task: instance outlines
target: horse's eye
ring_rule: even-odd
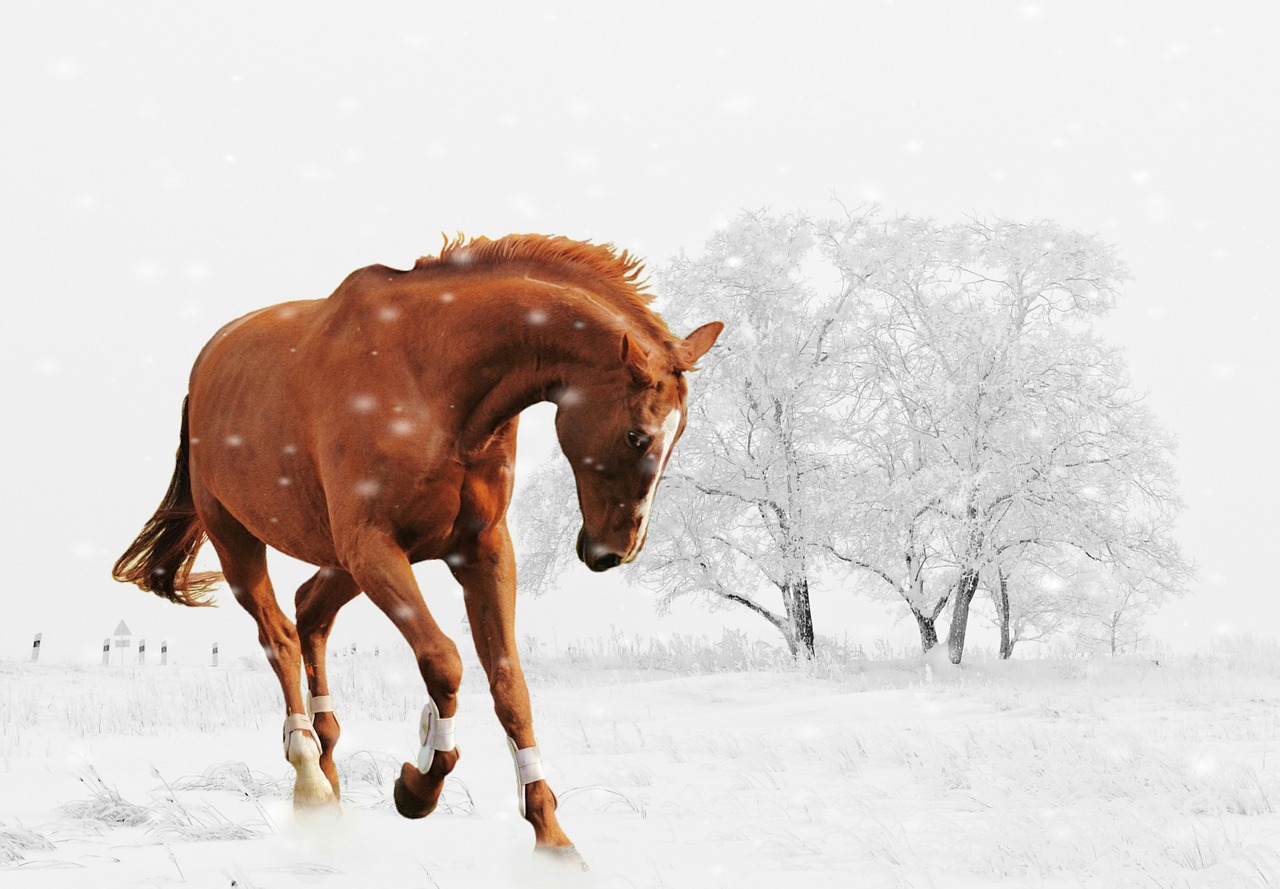
[[[646,449],[652,440],[650,436],[642,432],[632,430],[627,433],[627,440],[629,445],[636,450],[642,450]]]

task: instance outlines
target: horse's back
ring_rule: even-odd
[[[326,373],[325,363],[354,374],[359,368],[359,320],[348,318],[353,308],[376,298],[373,292],[400,273],[385,266],[373,265],[351,272],[331,295],[324,299],[289,301],[257,309],[227,323],[215,333],[196,358],[189,381],[194,401],[217,401],[217,414],[228,422],[248,423],[254,415],[268,415],[276,426],[299,420],[299,413],[322,402],[341,381]]]
[[[191,376],[190,401],[193,471],[212,497],[260,540],[311,563],[330,564],[341,560],[343,526],[383,522],[414,543],[417,556],[429,558],[444,547],[460,508],[466,469],[456,458],[458,430],[450,409],[449,385],[423,380],[420,369],[406,362],[406,336],[397,307],[406,291],[394,269],[372,265],[352,273],[328,299],[271,305],[232,321],[216,333],[199,356]]]

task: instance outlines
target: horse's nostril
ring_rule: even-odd
[[[579,559],[593,571],[599,572],[607,570],[621,564],[622,557],[591,541],[584,528],[579,531],[576,544],[576,551]]]
[[[610,569],[619,565],[622,561],[620,556],[614,553],[605,553],[592,561],[589,565],[592,571],[601,572]]]

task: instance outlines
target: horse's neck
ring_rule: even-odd
[[[620,352],[621,338],[618,318],[592,300],[577,301],[570,293],[558,298],[541,288],[535,293],[518,293],[506,303],[503,317],[468,319],[485,333],[482,348],[465,356],[470,368],[458,368],[455,378],[467,381],[466,392],[461,394],[464,415],[458,443],[464,454],[482,448],[495,432],[529,406],[544,401],[555,401],[558,392],[621,370]],[[490,373],[475,373],[474,368],[483,368]]]

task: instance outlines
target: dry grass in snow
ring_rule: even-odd
[[[291,773],[279,754],[279,694],[269,672],[240,668],[97,669],[0,663],[0,864],[31,886],[157,884],[270,887],[579,885],[605,887],[989,887],[1258,887],[1280,885],[1280,683],[1280,653],[1259,645],[1169,661],[973,661],[958,669],[934,660],[834,660],[806,670],[667,649],[661,671],[614,643],[559,659],[529,658],[538,732],[564,824],[593,868],[585,876],[547,873],[530,862],[531,832],[515,812],[513,777],[502,734],[474,665],[463,690],[458,729],[462,757],[437,812],[424,822],[404,822],[390,805],[390,788],[402,760],[413,756],[421,687],[409,658],[337,658],[330,669],[344,736],[338,751],[346,815],[334,824],[300,825],[290,809]]]

